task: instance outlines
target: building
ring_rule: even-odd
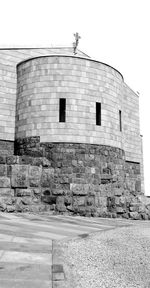
[[[1,190],[4,196],[10,197],[10,188],[12,203],[7,205],[9,210],[24,211],[25,207],[32,211],[33,202],[38,207],[48,207],[38,209],[55,209],[60,212],[70,211],[74,213],[100,215],[111,213],[122,215],[127,213],[127,203],[134,197],[144,192],[143,173],[143,159],[139,120],[139,96],[125,83],[121,73],[107,64],[93,60],[89,56],[78,50],[75,56],[72,48],[55,48],[19,49],[0,49],[0,148],[2,169],[0,184]],[[45,159],[49,164],[37,164],[38,159]],[[25,199],[28,204],[22,204]],[[6,196],[4,191],[7,187]]]

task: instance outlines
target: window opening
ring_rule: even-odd
[[[97,102],[96,103],[96,125],[102,126],[101,125],[101,103]]]
[[[59,101],[59,122],[65,122],[66,120],[66,99],[64,98],[60,98]]]
[[[119,111],[119,121],[120,131],[122,131],[122,114],[120,109]]]

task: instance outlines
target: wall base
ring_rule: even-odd
[[[99,145],[64,143],[40,143],[38,138],[31,139],[22,140],[21,144],[15,151],[21,154],[30,154],[21,156],[0,157],[0,210],[10,212],[39,211],[52,210],[56,213],[60,213],[77,214],[86,216],[119,217],[139,219],[149,217],[150,210],[146,205],[143,211],[139,200],[141,196],[140,169],[140,163],[125,162],[124,151],[118,148],[107,146]],[[31,157],[39,155],[43,157]]]

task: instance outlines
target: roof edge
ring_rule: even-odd
[[[4,48],[0,47],[0,51],[5,50],[3,51],[8,50],[31,50],[46,49],[52,49],[50,50],[59,49],[64,49],[68,48],[66,49],[72,49],[73,51],[73,47],[71,46],[64,46],[48,47],[42,47],[38,46],[40,47],[8,47]],[[91,57],[82,51],[78,49],[76,50],[81,53],[87,57],[91,58]]]
[[[112,68],[113,69],[122,77],[122,78],[124,82],[124,78],[120,71],[117,70],[117,69],[110,65],[106,63],[90,58],[83,57],[79,55],[79,56],[74,55],[58,54],[47,54],[49,55],[45,55],[34,57],[29,58],[22,61],[17,64],[16,67],[19,68],[17,67],[24,63],[29,61],[32,60],[40,58],[49,57],[68,57],[80,59],[91,61],[105,65],[108,67]]]

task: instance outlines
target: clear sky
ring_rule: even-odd
[[[93,58],[111,65],[117,69],[123,74],[125,82],[135,91],[140,92],[141,135],[143,133],[144,162],[145,172],[145,192],[150,195],[150,178],[149,174],[150,158],[150,141],[148,125],[150,122],[150,110],[149,106],[150,100],[150,31],[149,33],[150,23],[149,8],[150,4],[150,0],[0,0],[0,47],[48,47],[61,45],[64,46],[71,46],[73,41],[73,33],[78,31],[82,38],[78,48]]]

